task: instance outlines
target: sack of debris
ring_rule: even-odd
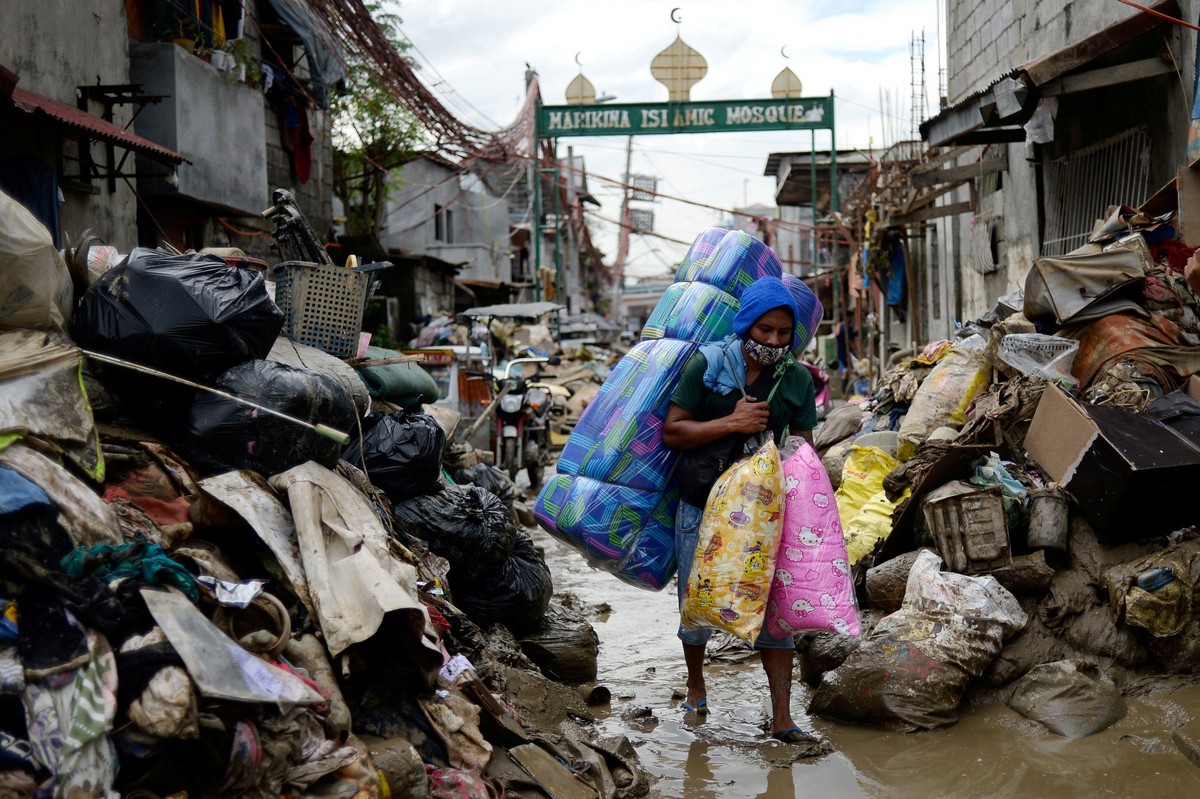
[[[991,368],[982,336],[974,336],[956,343],[938,363],[919,388],[899,430],[900,443],[899,456],[901,461],[907,460],[935,429],[944,426],[961,429],[966,420],[966,412],[976,397],[986,391],[991,381]]]
[[[415,362],[387,363],[402,357],[405,353],[381,347],[366,347],[367,360],[355,369],[373,398],[389,401],[407,407],[419,402],[432,403],[440,399],[440,391],[431,374]]]
[[[64,331],[70,318],[72,301],[72,282],[66,263],[54,245],[50,232],[30,211],[14,199],[0,191],[0,218],[5,221],[0,227],[0,327],[48,329]]]
[[[252,359],[266,359],[283,326],[284,316],[267,294],[264,276],[256,270],[231,267],[219,256],[193,253],[178,255],[147,248],[135,248],[124,263],[101,276],[81,298],[72,326],[72,336],[81,346],[199,382],[207,382],[236,365]]]
[[[343,452],[342,458],[365,471],[374,485],[381,489],[393,499],[433,493],[441,489],[441,473],[445,442],[445,432],[432,416],[420,410],[401,410],[365,419],[362,436],[356,436]]]
[[[941,559],[931,551],[921,551],[910,573],[902,609],[882,619],[840,666],[825,674],[809,706],[809,712],[853,722],[873,724],[903,731],[931,729],[952,724],[957,720],[956,710],[969,681],[981,675],[1002,648],[1004,640],[1023,628],[1028,618],[1015,597],[990,576],[976,577],[940,571]]]
[[[179,447],[190,455],[192,464],[206,471],[251,470],[270,476],[312,460],[331,468],[337,465],[340,446],[312,429],[221,395],[201,391],[191,405]],[[266,360],[251,360],[227,370],[216,380],[215,387],[232,395],[313,425],[321,424],[345,432],[354,428],[357,411],[352,399],[342,383],[331,376]]]

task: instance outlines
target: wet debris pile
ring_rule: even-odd
[[[261,274],[211,255],[139,249],[117,258],[106,247],[88,271],[89,251],[60,253],[24,209],[0,194],[0,351],[0,780],[0,794],[13,797],[402,796],[632,797],[646,793],[648,782],[628,741],[599,739],[577,683],[594,683],[597,641],[585,618],[551,600],[553,586],[542,554],[514,520],[512,483],[494,469],[463,469],[459,486],[442,470],[446,433],[431,406],[375,404],[358,372],[341,359],[281,336],[286,323]]]
[[[804,676],[816,689],[809,710],[824,716],[904,730],[929,729],[953,723],[964,699],[999,699],[1058,734],[1073,738],[1101,730],[1124,715],[1124,698],[1170,676],[1187,679],[1200,653],[1200,611],[1193,599],[1200,581],[1195,490],[1200,474],[1200,308],[1183,272],[1194,249],[1177,240],[1169,219],[1116,207],[1087,245],[1065,256],[1035,260],[1022,291],[1001,297],[987,315],[964,326],[952,341],[937,341],[897,358],[872,397],[834,411],[814,437],[834,484],[866,628],[859,640],[831,632],[809,633],[800,643]]]

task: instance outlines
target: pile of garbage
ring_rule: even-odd
[[[447,433],[428,405],[375,404],[360,373],[339,358],[289,339],[263,274],[209,254],[137,249],[121,257],[62,253],[23,207],[0,193],[0,444],[0,792],[7,796],[450,796],[557,795],[551,786],[573,783],[579,795],[622,797],[644,794],[648,783],[627,740],[600,740],[585,723],[594,717],[576,686],[596,680],[596,634],[580,613],[552,602],[553,585],[542,554],[514,520],[512,483],[485,465],[448,475],[442,468]]]
[[[1200,649],[1200,608],[1192,601],[1200,581],[1200,542],[1191,498],[1200,468],[1200,306],[1183,272],[1193,248],[1176,239],[1169,216],[1154,218],[1124,207],[1114,208],[1087,245],[1065,256],[1037,258],[1022,290],[1000,298],[985,316],[963,326],[953,340],[932,342],[894,363],[873,396],[833,411],[814,440],[836,488],[839,512],[866,622],[862,639],[822,631],[802,641],[804,675],[816,688],[810,710],[830,717],[910,731],[952,724],[965,697],[1002,700],[1060,734],[1074,737],[1101,730],[1124,715],[1123,696],[1192,672]]]

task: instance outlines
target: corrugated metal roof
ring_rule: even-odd
[[[26,113],[47,116],[57,124],[87,134],[91,137],[140,153],[160,162],[173,165],[191,161],[185,156],[67,104],[15,87],[12,92],[12,100],[14,107]]]
[[[1048,82],[1083,66],[1150,31],[1166,24],[1162,18],[1150,13],[1139,12],[1116,22],[1085,38],[1009,70],[992,81],[988,86],[965,97],[922,123],[920,129],[923,138],[934,146],[948,143],[956,137],[948,134],[939,140],[934,140],[934,131],[939,128],[957,134],[989,126],[994,123],[975,112],[981,103],[1002,83],[1011,79],[1025,79],[1034,86],[1042,86]],[[1149,10],[1174,17],[1179,15],[1178,0],[1161,0]],[[957,125],[952,121],[954,117],[962,118]]]

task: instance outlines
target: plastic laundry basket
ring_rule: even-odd
[[[357,353],[364,309],[371,283],[372,273],[342,267],[295,261],[274,265],[275,286],[275,302],[285,316],[285,332],[290,339],[322,350],[337,357],[348,357]]]

